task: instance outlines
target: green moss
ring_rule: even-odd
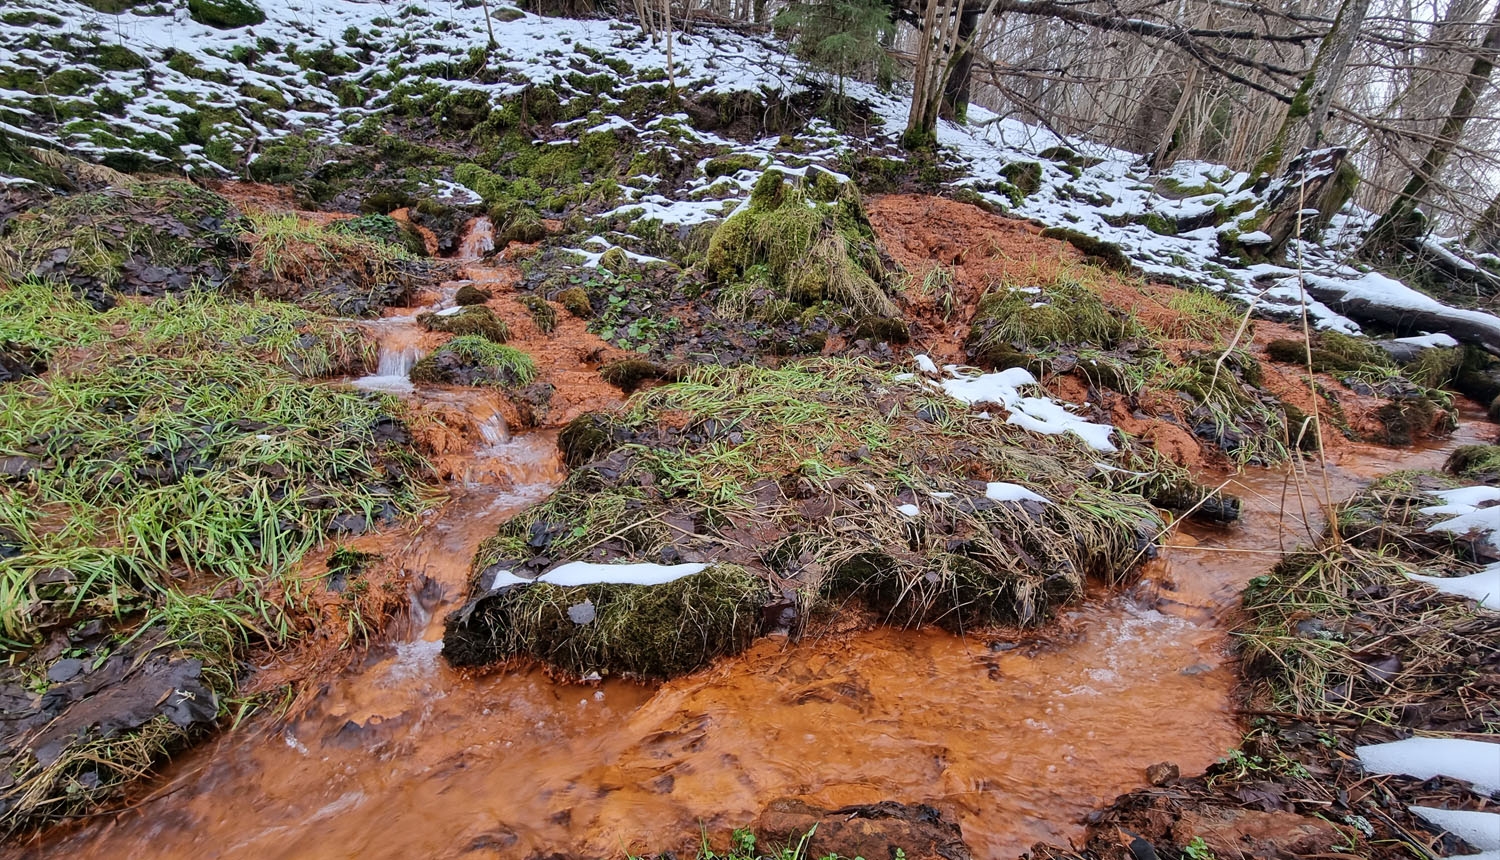
[[[1001,173],[1014,188],[1019,191],[1023,197],[1029,197],[1040,189],[1042,174],[1041,163],[1030,161],[1013,162],[1006,165],[1001,169]]]
[[[801,186],[791,183],[780,171],[767,171],[753,188],[750,205],[729,218],[712,234],[705,261],[712,276],[722,281],[740,280],[755,267],[764,266],[773,290],[804,306],[827,299],[837,301],[854,313],[897,318],[899,311],[882,287],[886,275],[875,247],[874,236],[852,184],[845,184],[836,203],[810,203]]]
[[[586,319],[594,316],[588,292],[581,287],[572,287],[559,292],[555,299],[563,308],[575,317]]]
[[[193,20],[205,25],[220,29],[229,29],[257,25],[265,22],[265,15],[252,0],[187,0],[188,11]]]
[[[537,372],[534,362],[528,355],[511,347],[499,345],[484,337],[476,335],[464,335],[451,340],[417,362],[410,375],[413,382],[443,384],[491,385],[516,388],[529,384],[536,378]]]
[[[517,301],[528,310],[537,329],[542,332],[550,334],[555,329],[557,321],[556,310],[546,300],[534,295],[523,295],[517,297]]]
[[[1052,227],[1043,230],[1041,236],[1068,242],[1092,260],[1096,260],[1101,264],[1118,271],[1130,271],[1131,265],[1128,258],[1118,246],[1082,232],[1069,228]]]
[[[486,304],[492,296],[492,294],[471,284],[464,284],[455,293],[455,304],[462,306],[474,306]]]
[[[1032,350],[1063,344],[1092,344],[1103,349],[1112,349],[1123,340],[1141,334],[1143,330],[1130,314],[1108,307],[1088,286],[1076,282],[1060,281],[1053,284],[1027,290],[1005,286],[997,287],[982,297],[976,310],[967,344],[975,353],[989,353],[1003,345]]]
[[[1444,464],[1443,471],[1467,480],[1480,480],[1491,482],[1500,477],[1500,445],[1467,445],[1455,449]]]
[[[1366,338],[1359,338],[1335,332],[1322,332],[1315,335],[1311,352],[1312,370],[1319,373],[1342,374],[1393,368],[1393,363],[1386,352]],[[1300,341],[1279,339],[1266,344],[1266,355],[1273,360],[1306,367],[1309,358],[1306,344]]]
[[[484,305],[473,305],[455,314],[444,314],[426,313],[418,315],[417,322],[427,331],[445,332],[461,336],[478,336],[497,344],[503,344],[508,340],[509,332],[508,327],[504,321],[498,318],[490,308]]]
[[[1421,350],[1415,359],[1402,366],[1402,375],[1416,385],[1431,389],[1444,388],[1455,382],[1461,372],[1464,361],[1464,350],[1460,348],[1448,348],[1434,347]]]
[[[602,584],[568,588],[542,583],[513,586],[481,600],[469,610],[463,624],[451,624],[444,638],[444,655],[456,665],[480,665],[508,655],[528,655],[579,678],[591,672],[653,679],[667,678],[697,670],[718,657],[735,654],[747,647],[761,631],[761,608],[770,593],[766,581],[734,565],[715,565],[700,573],[652,586]]]
[[[758,169],[763,163],[763,159],[759,156],[742,153],[729,154],[709,159],[704,168],[706,176],[711,179],[723,176],[731,176],[741,171]]]
[[[149,62],[143,57],[120,44],[105,44],[91,50],[90,55],[94,63],[100,68],[107,71],[125,71],[149,68]]]
[[[674,379],[679,375],[676,370],[645,359],[624,359],[607,364],[600,368],[599,373],[603,380],[627,393],[635,391],[642,382],[649,380]]]
[[[904,345],[910,341],[910,328],[905,320],[874,316],[867,316],[859,321],[854,332],[854,338],[866,338],[873,341],[889,343],[893,345]]]

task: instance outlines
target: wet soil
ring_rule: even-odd
[[[461,491],[417,531],[370,540],[409,576],[414,608],[388,645],[374,651],[363,666],[322,686],[310,708],[286,725],[267,719],[180,759],[126,811],[103,823],[12,852],[14,856],[334,857],[359,856],[617,856],[628,850],[690,849],[702,823],[711,833],[746,824],[777,799],[789,797],[824,807],[891,800],[932,805],[958,821],[975,856],[1016,856],[1035,842],[1081,840],[1087,813],[1144,781],[1147,766],[1169,760],[1186,773],[1199,773],[1238,742],[1241,730],[1234,708],[1235,673],[1225,653],[1225,624],[1246,581],[1320,529],[1320,498],[1340,496],[1390,465],[1387,449],[1350,447],[1326,473],[1253,470],[1230,485],[1246,501],[1244,520],[1229,530],[1187,524],[1129,594],[1095,593],[1041,637],[957,636],[934,630],[865,629],[796,642],[765,638],[743,656],[655,688],[613,681],[590,685],[561,684],[524,665],[473,678],[453,672],[438,657],[437,620],[459,598],[474,545],[524,504],[545,494],[561,477],[550,438],[533,434],[490,449],[492,472],[506,477]],[[1470,420],[1451,443],[1412,452],[1402,464],[1436,466],[1452,445],[1494,436],[1494,426]]]
[[[964,347],[979,301],[994,284],[1044,284],[1085,263],[1085,255],[1068,243],[1043,236],[1040,227],[986,212],[970,204],[931,196],[900,194],[874,197],[865,206],[883,250],[919,284],[933,267],[941,266],[952,273],[952,306],[944,306],[938,297],[911,286],[903,298],[913,325],[913,344],[943,363],[969,363]],[[1375,413],[1387,402],[1384,398],[1356,393],[1327,373],[1312,375],[1321,395],[1311,392],[1305,368],[1273,361],[1265,356],[1265,344],[1281,339],[1303,340],[1299,326],[1256,318],[1239,344],[1261,361],[1262,379],[1256,388],[1305,414],[1322,409],[1322,445],[1329,452],[1346,449],[1354,438],[1379,438],[1384,428]],[[1178,392],[1148,389],[1133,398],[1094,386],[1071,373],[1047,373],[1042,381],[1057,396],[1074,403],[1096,402],[1102,419],[1144,440],[1175,461],[1192,467],[1228,466],[1222,449],[1192,433],[1191,406]],[[1100,269],[1088,285],[1111,307],[1128,311],[1152,331],[1166,333],[1150,342],[1173,363],[1201,350],[1221,351],[1224,344],[1174,335],[1184,329],[1184,314],[1168,304],[1182,289]],[[1329,396],[1337,403],[1338,418],[1330,416]]]

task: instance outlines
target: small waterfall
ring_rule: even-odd
[[[460,243],[456,259],[473,261],[481,259],[495,249],[493,224],[487,216],[480,216],[470,222]]]
[[[411,338],[402,338],[394,332],[389,332],[390,336],[380,338],[376,373],[355,380],[352,385],[362,389],[395,393],[408,393],[414,390],[408,374],[425,353],[416,343],[415,332]]]

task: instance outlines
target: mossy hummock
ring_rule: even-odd
[[[775,369],[748,366],[693,369],[682,381],[637,394],[621,412],[583,416],[563,431],[558,441],[573,472],[554,497],[504,524],[473,560],[475,606],[449,620],[449,636],[463,638],[465,663],[522,654],[571,656],[553,664],[571,672],[581,669],[660,676],[678,667],[612,663],[606,645],[560,645],[513,621],[520,598],[485,592],[497,570],[527,576],[565,560],[662,564],[688,562],[743,570],[760,583],[764,623],[794,627],[852,596],[863,600],[890,623],[935,623],[958,631],[994,623],[1039,624],[1058,603],[1079,594],[1086,576],[1120,581],[1149,553],[1162,524],[1149,499],[1192,487],[1185,474],[1146,449],[1128,445],[1101,468],[1100,454],[1075,437],[1035,435],[1003,422],[985,419],[924,384],[854,361],[814,358]],[[689,631],[723,620],[683,618]],[[492,599],[500,609],[480,611]]]

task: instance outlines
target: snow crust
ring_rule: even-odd
[[[1018,501],[1033,501],[1050,504],[1050,500],[1021,485],[1005,482],[989,482],[986,487],[986,497],[992,500],[1001,502]]]
[[[1035,386],[1038,380],[1024,368],[1011,368],[1000,372],[985,374],[971,373],[972,369],[947,364],[943,369],[949,376],[934,383],[951,397],[969,405],[994,404],[1004,407],[1009,414],[1007,422],[1033,432],[1048,435],[1074,433],[1096,450],[1110,453],[1118,449],[1110,439],[1115,429],[1113,425],[1089,422],[1068,411],[1068,406],[1050,398],[1023,395],[1019,389],[1024,386]],[[918,355],[918,365],[924,357],[931,363],[930,356]]]
[[[1500,813],[1462,810],[1450,810],[1419,806],[1410,806],[1410,811],[1427,822],[1460,838],[1474,847],[1480,849],[1480,854],[1463,856],[1469,860],[1480,858],[1500,858]]]
[[[1366,771],[1386,775],[1405,775],[1425,780],[1437,776],[1444,776],[1470,783],[1477,793],[1488,795],[1500,790],[1500,744],[1461,739],[1414,737],[1399,741],[1358,747],[1355,752]]]
[[[1474,600],[1481,606],[1491,609],[1500,609],[1500,563],[1495,563],[1478,572],[1461,577],[1440,577],[1415,574],[1408,574],[1409,578],[1429,585],[1440,592]]]
[[[669,583],[681,578],[702,572],[709,566],[703,563],[686,563],[674,565],[664,565],[647,563],[609,564],[586,562],[570,562],[548,571],[534,579],[521,577],[508,570],[496,572],[490,585],[491,589],[514,585],[522,585],[540,582],[566,587],[597,584],[658,585]]]

